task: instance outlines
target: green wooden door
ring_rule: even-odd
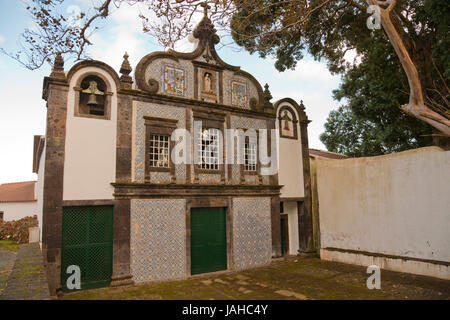
[[[226,208],[191,208],[191,275],[217,271],[227,269],[226,219]]]
[[[75,265],[80,267],[81,275],[81,290],[103,287],[110,284],[112,272],[113,225],[113,206],[87,206],[85,207],[63,207],[62,241],[61,284],[63,291],[74,291],[68,289],[66,285],[67,279],[70,275],[66,273],[68,266]]]

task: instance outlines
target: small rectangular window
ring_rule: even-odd
[[[199,150],[201,161],[201,169],[218,170],[219,168],[219,137],[220,133],[218,129],[211,128],[213,129],[205,129],[202,134],[199,142],[200,146]]]
[[[158,135],[152,134],[150,137],[149,153],[150,165],[152,167],[165,168],[169,168],[169,163],[170,159],[169,154],[169,135]]]
[[[0,211],[0,220],[3,220],[4,218],[4,212],[2,211]]]

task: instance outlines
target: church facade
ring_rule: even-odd
[[[43,97],[47,102],[47,128],[44,154],[42,243],[50,290],[54,294],[60,290],[71,291],[67,284],[72,265],[80,268],[82,289],[185,278],[192,275],[227,270],[238,270],[269,264],[272,258],[287,254],[309,253],[313,251],[307,130],[308,120],[302,105],[287,97],[274,103],[267,85],[263,88],[252,75],[221,60],[214,47],[220,41],[210,20],[205,16],[193,33],[198,42],[195,50],[189,54],[172,51],[151,53],[142,58],[133,71],[126,54],[118,76],[112,67],[99,61],[85,60],[64,71],[62,58],[57,56],[51,75],[44,79]]]

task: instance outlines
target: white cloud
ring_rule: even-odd
[[[92,58],[105,62],[118,71],[123,60],[123,56],[126,51],[129,55],[130,64],[134,67],[144,55],[148,53],[148,47],[153,44],[150,37],[143,34],[141,21],[139,17],[139,13],[143,8],[137,5],[130,6],[128,5],[122,5],[119,9],[115,9],[111,15],[111,22],[113,26],[109,25],[93,35],[91,39],[94,44],[88,51]]]
[[[0,35],[0,44],[4,42],[6,40],[4,36]]]
[[[312,60],[302,60],[298,62],[295,70],[288,70],[281,73],[278,73],[277,77],[281,79],[292,81],[312,81],[324,83],[326,84],[330,82],[335,80],[335,78],[328,70],[325,64]]]

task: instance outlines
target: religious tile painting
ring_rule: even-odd
[[[165,94],[173,95],[178,96],[185,96],[185,70],[174,66],[166,65],[164,67],[163,90]]]
[[[247,93],[247,88],[246,83],[234,80],[232,80],[231,83],[231,99],[232,105],[243,107],[246,107],[248,102]]]

